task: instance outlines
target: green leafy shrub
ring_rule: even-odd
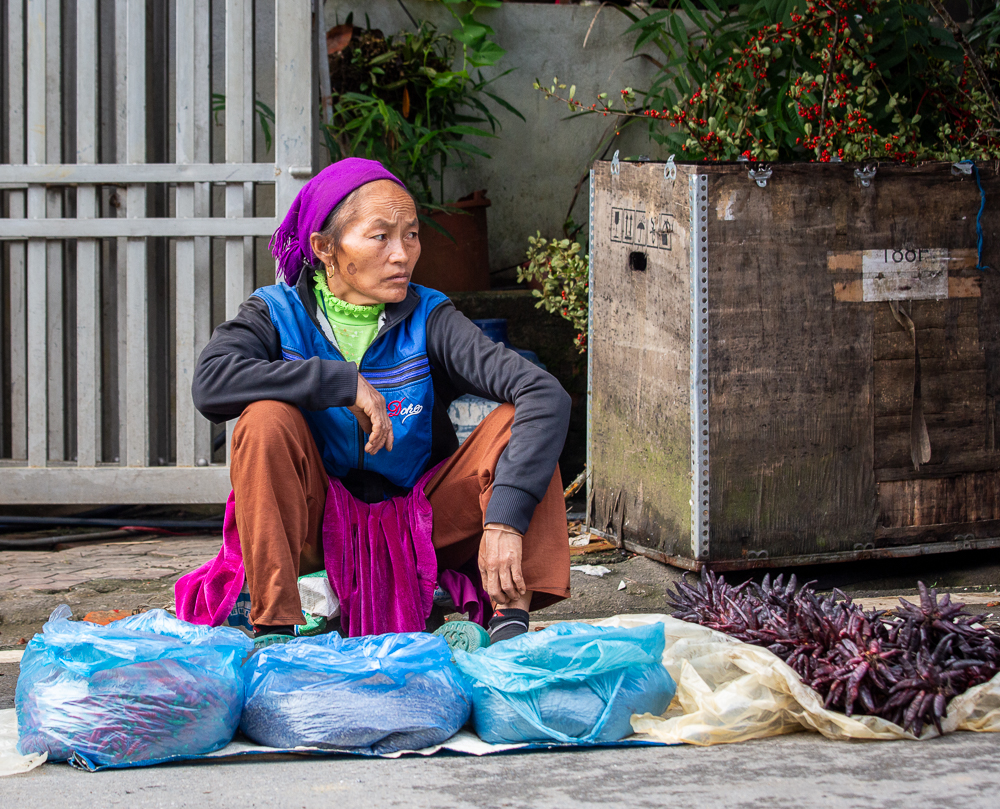
[[[551,313],[556,313],[572,323],[577,332],[574,342],[582,354],[586,350],[588,325],[589,259],[583,254],[579,243],[570,239],[550,240],[543,238],[538,231],[535,237],[530,237],[526,263],[518,268],[518,282],[537,282],[542,288],[533,290],[533,296],[540,298],[535,308],[542,308]]]
[[[704,0],[700,10],[689,0],[670,0],[668,9],[619,8],[634,21],[628,31],[637,35],[635,52],[653,44],[662,58],[641,54],[660,68],[647,91],[624,90],[618,107],[603,94],[589,107],[569,94],[564,98],[559,84],[535,86],[580,113],[649,118],[651,138],[689,159],[732,160],[741,157],[754,160],[846,160],[889,159],[911,162],[923,160],[993,159],[1000,156],[1000,108],[995,93],[1000,84],[1000,61],[996,47],[999,25],[997,12],[981,16],[963,44],[961,32],[936,0],[925,3],[900,0],[806,0],[803,11],[790,0]],[[686,29],[680,10],[697,30]]]

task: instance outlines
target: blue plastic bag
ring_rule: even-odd
[[[630,629],[596,627],[577,623],[562,623],[471,653],[455,650],[456,665],[472,683],[474,730],[488,743],[508,743],[556,740],[565,743],[586,743],[616,741],[632,734],[630,719],[633,713],[663,714],[675,694],[675,683],[660,662],[666,644],[661,623]]]
[[[243,699],[242,661],[252,648],[252,643],[240,630],[197,626],[180,620],[159,609],[103,625],[68,620],[70,609],[61,605],[29,643],[21,663],[15,698],[19,732],[18,748],[22,754],[48,752],[50,760],[68,760],[78,753],[99,766],[150,763],[177,756],[200,755],[220,748],[231,741],[239,722]]]
[[[264,648],[248,661],[246,672],[247,694],[240,728],[247,737],[266,746],[286,748],[299,746],[348,749],[383,754],[405,749],[416,750],[446,741],[468,721],[471,709],[471,694],[451,659],[451,652],[443,639],[424,633],[400,633],[344,639],[336,634],[300,638],[288,643]]]

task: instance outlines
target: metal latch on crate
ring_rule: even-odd
[[[876,175],[877,171],[877,167],[874,165],[867,165],[862,169],[855,169],[854,174],[862,188],[866,188],[870,187],[872,181]]]
[[[619,158],[619,151],[621,150],[616,150],[614,154],[611,162],[610,173],[613,175],[620,175],[621,166]]]
[[[951,164],[951,173],[956,176],[964,175],[965,176],[971,176],[973,171],[973,163],[970,161],[962,161]]]
[[[674,161],[675,155],[671,153],[664,165],[664,179],[668,180],[672,182],[676,179],[677,171],[676,165]]]
[[[755,182],[761,188],[766,188],[768,179],[772,177],[772,170],[767,164],[761,164],[756,167],[756,169],[750,169],[748,172],[748,177]]]

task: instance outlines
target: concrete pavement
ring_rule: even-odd
[[[609,807],[699,807],[799,809],[803,807],[905,809],[985,809],[997,806],[997,784],[1000,779],[1000,735],[963,733],[927,742],[830,742],[815,734],[803,734],[711,748],[682,747],[583,750],[499,755],[482,758],[447,756],[396,759],[295,759],[290,757],[219,764],[178,765],[87,774],[62,765],[45,765],[27,774],[0,779],[0,806],[12,809],[93,809],[97,807],[206,807],[288,809],[302,807],[442,809]]]

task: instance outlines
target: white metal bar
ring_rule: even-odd
[[[175,338],[176,442],[176,463],[179,468],[195,466],[195,413],[189,392],[197,359],[195,333],[195,247],[193,237],[177,241],[175,251],[176,277]],[[176,159],[179,164],[195,161],[195,37],[194,0],[176,0],[176,90]],[[181,184],[176,189],[176,214],[178,218],[194,218],[195,189],[193,184]]]
[[[0,504],[14,504],[23,505],[57,503],[73,504],[114,503],[128,504],[143,503],[225,503],[231,488],[228,469],[220,466],[198,469],[166,467],[141,468],[101,465],[83,472],[73,466],[59,466],[40,469],[17,467],[0,467]]]
[[[27,459],[30,467],[44,467],[48,462],[47,304],[46,242],[41,240],[32,240],[27,245],[27,403]],[[46,0],[28,0],[27,43],[27,158],[30,163],[44,163],[46,147],[45,71],[46,67]],[[33,185],[27,191],[27,213],[29,218],[40,219],[45,216],[45,188]]]
[[[329,124],[332,120],[332,94],[326,38],[327,28],[325,18],[325,0],[314,0],[316,9],[315,14],[316,21],[317,53],[318,60],[317,69],[318,74],[323,122]]]
[[[225,156],[227,164],[246,161],[246,133],[245,88],[246,80],[245,29],[248,16],[248,5],[246,0],[226,0],[226,104],[225,127]],[[246,295],[245,282],[245,257],[242,239],[228,238],[226,244],[226,319],[233,318]],[[226,187],[226,219],[245,218],[244,185],[232,183]]]
[[[101,458],[101,318],[100,265],[98,259],[98,242],[94,239],[80,239],[77,244],[77,462],[80,467],[93,467]],[[97,38],[97,0],[77,0],[77,64],[76,69],[77,91],[77,160],[81,163],[95,163],[97,159],[97,67],[98,63]],[[95,186],[83,186],[77,189],[77,217],[82,220],[95,218],[97,214]]]
[[[66,458],[64,438],[65,417],[64,336],[64,279],[63,244],[59,241],[51,240],[46,243],[48,284],[47,291],[48,322],[47,329],[48,351],[48,451],[50,459],[61,460]],[[47,0],[46,19],[46,70],[45,74],[46,96],[46,162],[62,162],[62,75],[61,0]],[[46,218],[60,218],[63,214],[63,192],[58,189],[46,189]]]
[[[27,239],[70,239],[74,238],[159,237],[185,238],[199,236],[241,239],[246,236],[271,236],[276,226],[276,220],[269,217],[241,218],[226,218],[220,217],[181,219],[159,218],[144,218],[142,214],[133,215],[133,195],[137,197],[144,191],[144,185],[130,186],[129,195],[128,218],[100,218],[83,224],[76,219],[59,218],[36,223],[30,220],[0,220],[0,239],[20,241]],[[238,184],[238,211],[243,212],[242,184]]]
[[[128,396],[127,383],[127,324],[126,309],[128,264],[127,259],[127,240],[122,234],[114,233],[118,236],[116,244],[116,320],[117,366],[116,372],[118,407],[118,459],[120,464],[126,465]],[[128,106],[127,91],[128,21],[128,0],[115,0],[115,61],[116,159],[117,164],[128,163],[126,126]],[[124,222],[128,212],[129,199],[127,190],[121,189],[116,193],[120,204],[116,211],[115,221]]]
[[[206,164],[211,160],[210,146],[211,110],[210,20],[211,16],[210,3],[197,2],[194,11],[195,54],[194,67],[194,158],[197,163]],[[195,303],[192,311],[195,331],[195,356],[199,356],[211,335],[211,239],[202,236],[194,238],[194,259],[195,263],[194,286]],[[194,426],[195,464],[210,463],[212,456],[211,424],[196,412]],[[194,184],[194,216],[200,218],[210,217],[210,186],[206,181]],[[188,395],[187,403],[193,410],[193,403]]]
[[[8,255],[9,267],[11,379],[11,455],[14,460],[27,460],[27,388],[26,363],[27,345],[26,322],[26,253],[24,244],[14,244],[9,247]],[[22,164],[25,159],[25,55],[24,41],[25,23],[23,3],[19,1],[7,4],[7,47],[8,63],[6,67],[8,83],[8,158],[11,163]],[[20,219],[26,216],[26,192],[14,191],[7,195],[10,219]]]
[[[150,164],[123,166],[119,164],[105,164],[89,165],[57,163],[37,166],[0,165],[0,185],[18,186],[30,183],[57,185],[91,184],[122,185],[135,182],[152,183],[208,182],[215,183],[242,182],[275,182],[274,167],[268,164],[245,163],[227,164],[196,163],[192,160],[190,165],[172,164]]]
[[[244,84],[243,107],[244,127],[243,160],[254,161],[254,134],[256,126],[255,93],[255,58],[254,51],[255,27],[254,0],[246,0],[244,15],[244,40],[243,44],[244,64]],[[253,291],[255,283],[253,238],[245,236],[243,240],[244,252],[244,298]],[[255,190],[252,182],[245,182],[243,187],[244,217],[252,217],[254,213],[254,202]]]
[[[245,30],[248,14],[247,0],[226,0],[226,18],[225,27],[226,61],[225,81],[226,91],[225,136],[225,158],[227,163],[244,162],[247,158],[245,153],[246,131],[246,65]],[[225,250],[225,317],[232,319],[246,296],[246,255],[242,239],[227,238]],[[234,183],[226,186],[226,219],[245,218],[244,185]],[[234,421],[230,420],[227,425],[226,457],[228,463]]]
[[[148,372],[147,275],[146,238],[129,238],[127,245],[126,329],[127,333],[126,360],[126,448],[124,456],[128,466],[143,467],[148,466],[149,421]],[[127,0],[126,143],[127,163],[144,163],[146,154],[145,102],[146,98],[146,0]],[[128,220],[144,218],[146,210],[145,187],[141,184],[129,184],[128,189]]]
[[[305,45],[312,42],[312,4],[298,0],[275,0],[275,151],[277,178],[275,209],[277,220],[283,219],[294,198],[307,179],[312,166],[314,78],[313,47]]]

